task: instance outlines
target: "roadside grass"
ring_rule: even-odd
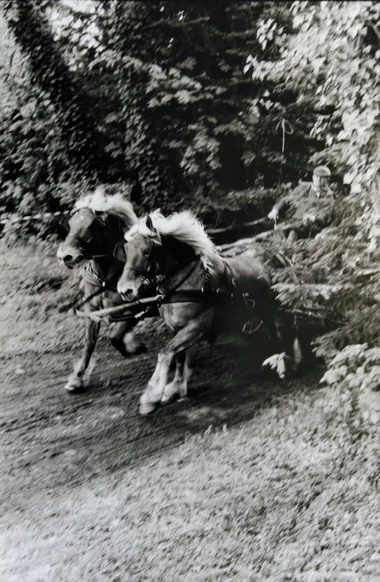
[[[215,431],[211,428],[201,435],[193,436],[184,444],[136,467],[97,477],[72,489],[46,493],[43,505],[32,499],[27,510],[14,515],[14,524],[2,533],[0,546],[3,550],[4,579],[8,582],[75,581],[173,580],[294,581],[300,582],[323,581],[378,581],[380,573],[378,491],[377,436],[369,433],[353,441],[345,416],[349,411],[339,394],[325,389],[316,394],[295,395],[260,413],[242,427]]]

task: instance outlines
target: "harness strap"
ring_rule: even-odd
[[[93,269],[90,263],[86,266],[85,273],[85,280],[89,283],[93,285],[101,287],[103,289],[107,288],[108,290],[112,290],[117,291],[116,287],[111,288],[109,285],[115,277],[115,274],[112,275],[110,279],[102,279]],[[88,279],[86,276],[87,273],[90,277]]]
[[[189,302],[194,303],[205,303],[209,302],[215,305],[216,301],[220,301],[224,300],[229,301],[235,296],[233,294],[219,290],[211,290],[207,291],[197,290],[175,290],[170,296],[159,294],[154,297],[143,298],[116,306],[95,311],[91,313],[83,312],[76,310],[76,314],[81,317],[88,317],[100,321],[105,317],[111,322],[128,320],[133,318],[139,320],[151,316],[155,316],[157,312],[157,307],[164,304],[185,303]],[[238,297],[245,302],[250,300],[250,293],[241,293]],[[122,313],[122,317],[116,318],[113,316]],[[126,309],[131,313],[123,313]],[[254,305],[249,308],[254,308]],[[132,311],[137,310],[137,313]]]
[[[224,268],[224,274],[227,281],[227,283],[231,284],[233,289],[237,289],[237,282],[233,274],[230,266],[227,260],[223,258]]]
[[[67,311],[75,307],[77,311],[77,309],[90,302],[92,299],[106,291],[117,291],[116,287],[110,285],[113,279],[113,277],[109,280],[104,280],[100,277],[95,272],[92,268],[89,262],[85,269],[85,275],[84,280],[93,285],[98,287],[95,292],[86,297],[77,304],[76,300],[70,303],[66,307]],[[86,278],[87,273],[92,278]]]
[[[102,293],[107,290],[105,287],[98,288],[95,292],[88,296],[78,303],[74,302],[68,306],[67,311],[75,306],[77,311],[77,308],[81,307],[86,304],[94,298]]]
[[[190,265],[192,264],[191,268],[177,284],[173,288],[168,290],[169,291],[164,291],[163,288],[158,285],[157,287],[157,291],[162,294],[165,299],[167,299],[173,295],[173,293],[179,293],[182,291],[178,291],[178,289],[194,272],[198,264],[197,262],[194,262],[194,264],[190,263]],[[168,276],[172,276],[177,271],[173,269],[165,278]]]

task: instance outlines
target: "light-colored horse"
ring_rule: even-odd
[[[271,282],[267,269],[254,249],[245,252],[234,258],[222,258],[206,233],[202,225],[190,212],[186,211],[165,217],[157,211],[135,224],[126,235],[127,259],[117,287],[123,299],[132,300],[140,297],[147,283],[158,282],[158,291],[169,300],[189,292],[189,301],[179,303],[163,303],[159,310],[167,325],[176,333],[173,339],[160,351],[156,368],[140,401],[140,414],[147,414],[156,409],[160,402],[166,402],[177,396],[186,396],[189,376],[189,369],[187,359],[187,348],[203,339],[214,341],[220,332],[241,330],[245,322],[255,314],[263,321],[276,347],[284,347],[276,323],[277,305],[271,292]],[[173,382],[168,383],[169,368],[174,358],[176,366]],[[204,290],[204,300],[200,302],[191,299],[191,292],[199,293]],[[294,334],[293,340],[299,342]]]
[[[103,191],[99,189],[78,200],[74,207],[69,223],[69,232],[65,240],[58,248],[57,255],[60,263],[69,269],[86,265],[82,278],[85,297],[95,296],[86,303],[84,309],[91,311],[120,304],[123,300],[117,291],[117,282],[123,268],[123,262],[115,256],[117,247],[124,239],[124,235],[138,220],[129,201],[117,194],[112,196],[105,195]],[[73,373],[69,377],[65,387],[69,392],[81,391],[89,379],[89,364],[100,332],[100,323],[86,318],[85,343],[80,360],[75,364]],[[132,329],[135,325],[134,319],[123,323],[114,324],[110,339],[113,346],[125,357],[145,351],[145,347],[141,341],[136,338]]]

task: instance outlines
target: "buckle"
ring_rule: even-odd
[[[158,293],[160,294],[156,295],[156,300],[157,304],[161,304],[164,300],[165,299],[165,295],[162,293]]]

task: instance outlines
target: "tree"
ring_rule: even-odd
[[[41,91],[47,95],[59,114],[60,127],[64,141],[71,159],[90,179],[97,176],[101,178],[107,173],[107,158],[104,154],[94,122],[91,115],[91,109],[86,98],[55,44],[49,24],[44,16],[43,10],[44,6],[36,3],[32,0],[8,0],[4,7],[4,12],[9,27],[12,31],[21,50],[26,56],[29,65],[32,82],[37,84]]]
[[[91,21],[96,27],[96,42],[84,43],[89,17],[75,6],[63,9],[75,20],[60,29],[58,37],[64,41],[68,59],[81,73],[82,82],[93,95],[94,106],[103,122],[113,156],[125,157],[140,174],[143,186],[145,207],[161,206],[169,210],[184,204],[193,205],[211,221],[218,217],[230,221],[238,212],[244,217],[248,209],[255,215],[271,203],[271,196],[265,194],[260,185],[272,188],[283,180],[299,179],[299,163],[306,163],[308,156],[324,145],[309,135],[313,122],[297,105],[295,93],[272,83],[254,82],[244,72],[245,53],[242,49],[247,43],[253,54],[263,54],[274,61],[280,57],[279,45],[273,41],[262,43],[262,30],[267,18],[278,26],[284,43],[291,29],[290,3],[241,2],[195,3],[186,1],[146,2],[114,2],[94,0]],[[282,152],[282,122],[287,112],[287,126],[292,123],[292,133],[286,135],[286,152]]]
[[[294,266],[283,273],[278,287],[282,301],[294,308],[310,308],[323,307],[336,322],[336,328],[318,339],[316,351],[335,367],[346,365],[352,353],[346,344],[360,344],[360,348],[355,348],[358,355],[346,368],[345,378],[356,390],[367,379],[370,385],[375,386],[379,380],[373,372],[373,364],[379,365],[376,347],[380,342],[379,296],[378,292],[380,251],[378,243],[379,230],[379,167],[380,155],[379,124],[379,91],[380,55],[379,34],[380,5],[376,2],[295,2],[292,8],[295,33],[283,47],[281,59],[277,63],[261,62],[261,70],[264,78],[280,83],[286,81],[291,90],[297,92],[309,109],[321,111],[311,132],[325,140],[327,148],[313,155],[310,161],[316,163],[327,163],[337,172],[343,174],[343,181],[349,188],[349,194],[337,201],[337,218],[334,226],[315,241],[307,241],[298,247]],[[330,376],[341,382],[342,373]],[[257,77],[257,68],[253,68],[253,77]],[[294,285],[294,276],[299,283]]]

